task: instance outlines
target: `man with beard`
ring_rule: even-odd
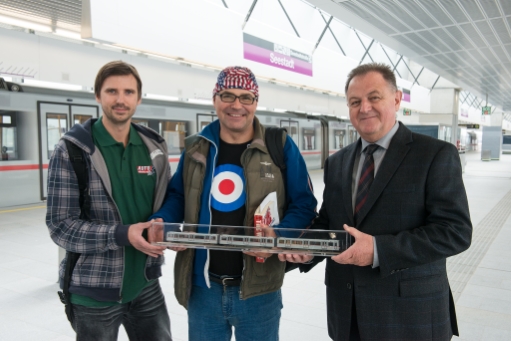
[[[121,61],[114,61],[103,66],[98,73],[95,83],[95,99],[102,106],[103,115],[98,119],[91,119],[84,123],[75,125],[58,143],[49,163],[46,223],[53,241],[68,252],[60,267],[60,278],[61,288],[68,287],[68,303],[72,312],[66,311],[79,340],[117,340],[120,324],[124,325],[130,340],[171,340],[170,321],[158,279],[161,275],[164,247],[153,246],[146,241],[145,230],[152,224],[146,219],[161,206],[170,176],[166,143],[154,130],[130,122],[141,99],[142,82],[136,68]],[[80,179],[77,164],[81,165],[88,180],[85,191],[79,189]],[[66,264],[77,255],[79,256],[74,269],[67,271],[70,275],[69,287],[66,279]],[[75,158],[73,150],[78,150],[81,157]]]

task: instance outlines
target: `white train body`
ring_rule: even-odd
[[[340,251],[340,244],[339,240],[307,239],[276,237],[265,237],[238,235],[190,233],[188,232],[167,232],[165,242],[186,243],[206,245],[215,245],[236,246],[246,248],[250,247],[255,248],[271,248],[276,247],[280,249],[307,250],[328,251]]]

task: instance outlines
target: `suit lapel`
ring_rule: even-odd
[[[396,172],[405,157],[409,151],[410,147],[408,145],[412,140],[411,131],[399,122],[399,127],[392,139],[388,149],[384,157],[369,191],[366,202],[359,213],[359,219],[358,226],[362,222],[389,182]]]
[[[353,208],[352,199],[352,191],[353,173],[354,165],[356,157],[356,152],[358,148],[361,143],[359,138],[358,143],[354,143],[348,147],[343,157],[342,164],[342,173],[341,177],[342,189],[342,196],[347,214],[350,219],[349,226],[354,226]]]

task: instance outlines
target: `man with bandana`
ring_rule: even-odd
[[[307,228],[316,216],[315,210],[317,202],[312,191],[306,166],[297,146],[287,135],[284,146],[285,175],[273,162],[264,141],[265,130],[255,115],[259,96],[256,78],[248,68],[235,66],[224,69],[219,75],[213,93],[213,102],[218,119],[207,126],[197,135],[189,137],[176,172],[168,186],[166,199],[161,209],[151,217],[166,222],[182,222],[196,224],[234,226],[254,226],[253,218],[255,211],[263,199],[271,192],[276,192],[280,222],[276,227],[291,228]],[[177,299],[188,311],[190,340],[230,340],[234,328],[236,340],[278,340],[278,331],[282,305],[281,289],[286,264],[270,253],[244,253],[237,251],[186,249],[178,252],[175,265],[175,292]],[[198,233],[215,233],[207,229],[198,229]],[[264,257],[264,262],[257,261],[255,256]]]

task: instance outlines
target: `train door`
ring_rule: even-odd
[[[287,131],[287,135],[290,136],[297,146],[299,145],[299,136],[298,138],[299,125],[298,121],[290,120],[291,119],[287,120],[281,120],[280,123],[280,127],[285,128]]]
[[[196,132],[199,132],[206,126],[210,123],[214,121],[218,117],[214,114],[199,114],[199,112],[196,116]]]
[[[40,190],[41,200],[45,200],[47,195],[47,173],[48,163],[57,143],[64,134],[76,123],[84,123],[88,118],[98,117],[99,113],[98,106],[37,101],[38,123],[39,166]]]

